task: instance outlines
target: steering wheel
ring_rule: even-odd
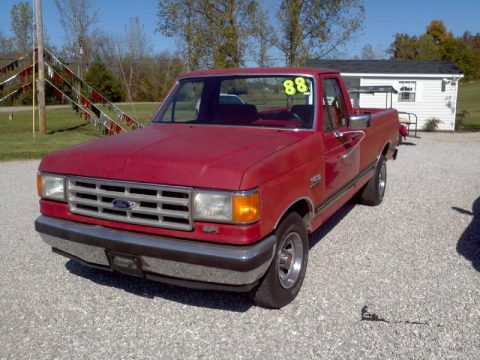
[[[297,114],[293,112],[286,110],[285,110],[276,114],[274,117],[275,120],[291,120],[296,122],[299,126],[303,127],[304,125],[303,119]]]
[[[299,123],[299,125],[303,127],[304,125],[303,119],[297,114],[293,112],[290,112],[290,114],[291,114],[293,118],[290,120],[293,120]]]

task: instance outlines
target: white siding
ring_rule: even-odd
[[[418,129],[422,131],[428,119],[437,118],[442,122],[439,125],[438,130],[454,131],[457,98],[456,100],[458,81],[456,85],[448,83],[445,87],[445,91],[442,91],[442,78],[417,78],[411,77],[407,78],[401,77],[382,78],[376,77],[363,77],[360,82],[360,86],[391,85],[398,91],[400,89],[399,80],[411,80],[416,81],[416,95],[415,102],[398,102],[398,94],[392,94],[392,107],[400,111],[415,113],[418,117]],[[385,94],[360,94],[360,106],[368,108],[385,108]],[[388,103],[390,106],[390,98]]]

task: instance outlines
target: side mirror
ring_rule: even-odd
[[[357,114],[349,116],[348,121],[348,126],[349,130],[363,130],[370,127],[371,115],[372,114]]]

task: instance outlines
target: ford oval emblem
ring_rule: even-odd
[[[113,207],[118,208],[116,209],[128,210],[132,209],[136,204],[135,202],[121,199],[114,199],[112,202]]]

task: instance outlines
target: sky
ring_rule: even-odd
[[[386,51],[392,42],[396,33],[406,33],[410,35],[419,35],[425,32],[427,26],[431,21],[436,19],[443,20],[448,30],[456,36],[461,36],[466,29],[472,33],[480,33],[480,0],[365,0],[365,17],[363,29],[345,47],[343,58],[352,58],[361,54],[362,47],[368,43],[372,45],[376,52]],[[143,25],[147,37],[154,53],[175,50],[175,41],[164,37],[155,32],[157,20],[157,0],[91,0],[97,12],[98,20],[97,27],[115,36],[121,36],[125,30],[125,26],[132,17],[138,17]],[[55,45],[60,45],[64,39],[64,34],[54,0],[42,0],[42,6],[44,30],[49,41]],[[4,35],[11,36],[10,29],[10,7],[19,0],[0,0],[0,30]],[[264,9],[274,9],[275,0],[259,1]],[[276,10],[271,10],[270,17],[274,19]],[[28,0],[33,6],[35,0]]]

